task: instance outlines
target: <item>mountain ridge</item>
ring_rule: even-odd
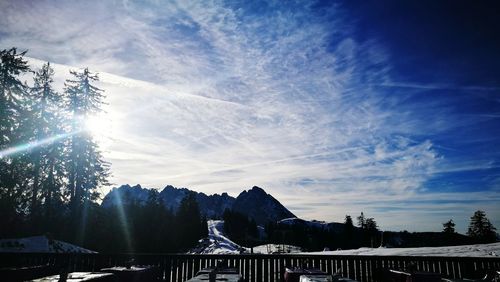
[[[271,195],[265,192],[265,190],[257,186],[253,186],[251,189],[242,191],[236,198],[231,196],[225,192],[221,194],[217,194],[208,195],[204,193],[191,190],[187,188],[178,188],[171,185],[167,185],[160,191],[153,188],[144,188],[139,184],[132,186],[126,184],[114,188],[106,194],[102,201],[101,205],[106,208],[121,204],[145,204],[152,193],[156,195],[162,201],[166,208],[175,211],[179,208],[181,201],[190,193],[194,193],[200,209],[201,214],[209,218],[221,218],[223,213],[226,209],[230,209],[246,215],[252,218],[259,224],[263,225],[270,221],[278,221],[285,218],[297,217]]]

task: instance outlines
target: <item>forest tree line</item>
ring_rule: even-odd
[[[104,160],[98,144],[86,127],[86,119],[102,112],[105,96],[103,90],[98,87],[99,77],[87,68],[76,71],[70,71],[62,89],[54,89],[54,70],[48,61],[40,69],[32,69],[26,58],[26,51],[20,52],[15,48],[0,50],[0,221],[0,238],[9,238],[47,234],[56,238],[99,251],[181,251],[196,245],[198,239],[207,235],[206,221],[202,220],[197,204],[193,197],[186,197],[177,213],[166,209],[153,193],[147,204],[105,209],[97,203],[100,197],[97,188],[109,186],[110,164]]]
[[[103,91],[94,85],[98,82],[98,77],[86,68],[80,71],[71,71],[61,92],[54,89],[54,71],[50,63],[46,63],[39,69],[32,70],[25,58],[26,51],[18,52],[16,48],[0,51],[1,62],[0,67],[0,186],[1,216],[11,228],[1,230],[4,236],[17,230],[28,229],[33,232],[42,232],[46,226],[59,221],[63,210],[72,218],[71,229],[81,229],[84,225],[80,224],[89,205],[98,198],[97,187],[108,185],[109,164],[104,160],[97,144],[86,129],[85,122],[88,117],[100,113],[104,100]],[[31,83],[26,82],[30,77]]]
[[[355,218],[356,224],[350,215],[346,215],[343,223],[333,223],[309,222],[299,220],[293,224],[278,222],[270,222],[265,225],[265,231],[263,236],[259,236],[254,221],[244,215],[233,211],[226,211],[223,218],[225,222],[224,230],[230,239],[242,245],[250,247],[265,244],[280,244],[297,246],[306,251],[315,251],[343,249],[353,249],[363,247],[434,247],[497,242],[496,229],[486,216],[485,212],[477,210],[470,219],[467,235],[457,233],[454,228],[455,224],[452,219],[443,224],[443,232],[437,232],[380,231],[374,217],[368,217],[362,212]]]
[[[269,223],[266,225],[265,230],[268,235],[267,241],[270,243],[284,244],[298,246],[307,251],[321,251],[325,249],[331,250],[342,249],[350,249],[362,247],[376,247],[380,246],[381,234],[374,218],[367,218],[362,211],[357,218],[358,227],[354,225],[352,217],[346,214],[344,224],[338,223],[325,223],[311,224],[307,223],[297,224]]]

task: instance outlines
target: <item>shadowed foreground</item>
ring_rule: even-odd
[[[443,277],[457,279],[481,276],[486,270],[500,269],[500,258],[458,257],[423,257],[391,256],[340,256],[318,255],[197,255],[175,254],[120,254],[116,255],[104,254],[0,254],[0,265],[4,266],[49,265],[56,267],[65,266],[68,271],[97,271],[106,267],[121,265],[125,265],[133,258],[136,265],[153,265],[159,268],[159,278],[168,281],[185,281],[191,278],[200,270],[204,268],[216,266],[222,259],[228,267],[236,268],[246,281],[280,281],[286,267],[298,267],[317,268],[330,274],[339,273],[344,277],[360,281],[377,281],[377,275],[384,269],[406,270],[411,267],[416,271],[422,271],[440,273]]]

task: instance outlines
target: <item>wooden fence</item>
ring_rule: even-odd
[[[0,257],[0,268],[15,265],[35,265],[50,264],[58,267],[63,265],[71,271],[97,271],[101,268],[120,265],[124,265],[128,261],[134,258],[134,264],[155,265],[159,267],[165,281],[173,282],[184,281],[192,277],[202,268],[213,267],[222,262],[228,267],[236,268],[246,281],[269,282],[282,280],[285,267],[299,267],[316,268],[332,274],[340,272],[342,276],[362,282],[369,281],[376,281],[376,272],[385,268],[404,270],[411,267],[418,271],[423,271],[441,273],[443,277],[456,278],[473,277],[488,269],[500,269],[500,258],[458,257],[428,257],[406,256],[362,256],[296,255],[289,254],[275,255],[250,254],[232,255],[198,255],[176,254],[56,254],[30,253],[20,254],[2,253]]]

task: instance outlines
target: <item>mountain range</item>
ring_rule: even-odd
[[[131,186],[127,184],[111,190],[104,198],[101,205],[107,208],[123,204],[145,204],[151,195],[155,194],[167,208],[176,211],[179,207],[182,200],[190,193],[194,193],[202,215],[214,219],[221,218],[224,211],[228,209],[244,214],[253,219],[260,225],[264,225],[268,222],[274,222],[288,218],[293,218],[297,217],[271,195],[265,192],[262,188],[255,186],[248,190],[243,191],[235,198],[226,193],[209,195],[184,188],[177,188],[168,184],[163,190],[144,188],[139,185]]]

